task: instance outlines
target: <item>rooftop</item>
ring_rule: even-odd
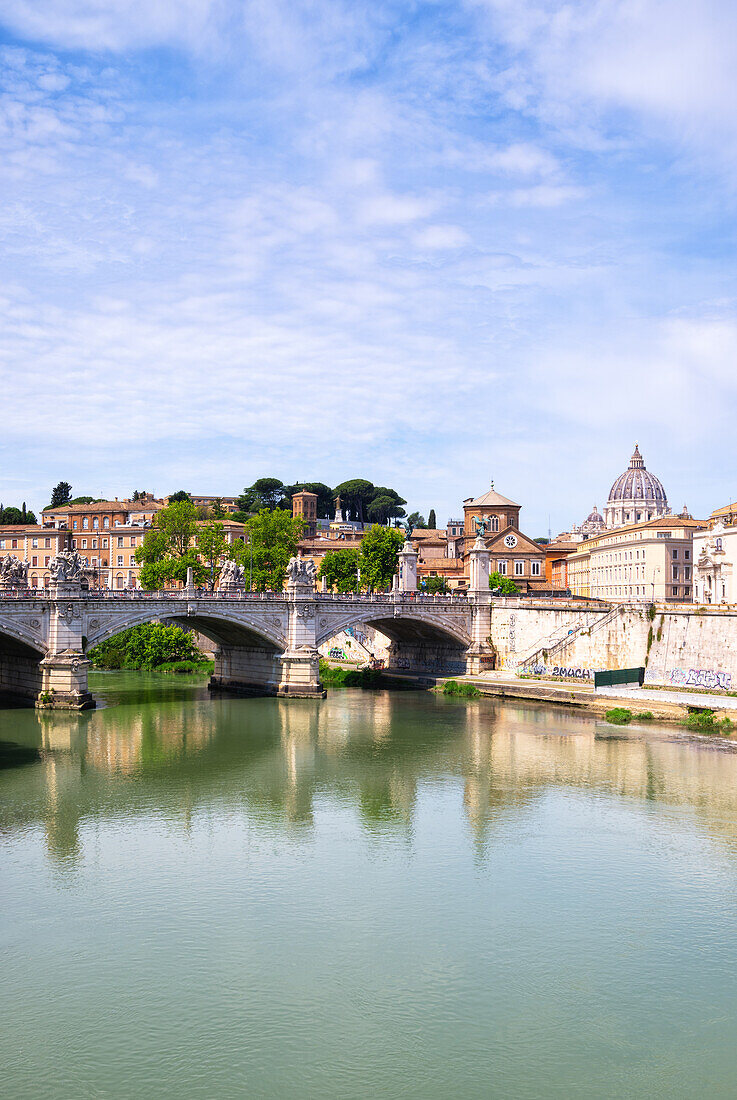
[[[474,499],[469,498],[463,501],[464,508],[477,507],[509,507],[518,508],[521,506],[498,493],[494,488],[493,483],[490,490],[481,496]]]

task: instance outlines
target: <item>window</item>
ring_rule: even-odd
[[[657,538],[662,539],[668,539],[672,538],[672,532],[668,531],[666,532],[659,531],[657,534]]]
[[[0,549],[5,549],[5,539],[0,539]]]
[[[678,595],[678,589],[677,587],[673,587],[672,590],[672,594],[674,597]]]
[[[46,538],[44,544],[45,548],[50,548],[51,546],[51,540],[50,538]]]
[[[501,560],[497,562],[498,567],[498,571],[500,575],[505,576],[507,573],[507,560]]]
[[[94,517],[93,520],[93,527],[96,531],[99,527],[99,521],[98,517]]]
[[[33,567],[37,567],[38,563],[38,559],[36,555],[32,556],[32,560],[31,563]]]
[[[44,566],[47,567],[48,567],[50,562],[50,559],[47,555],[44,560]]]
[[[109,529],[110,523],[109,517],[105,516],[103,519],[103,528],[108,529]]]
[[[684,590],[684,596],[689,598],[690,594],[690,587],[686,586]]]
[[[83,539],[82,541],[81,539],[81,548],[86,550],[87,548],[87,539]]]
[[[82,523],[83,529],[88,529],[89,525],[89,519],[88,517],[84,517]]]
[[[496,514],[491,517],[491,532],[498,532],[499,528],[499,518]]]
[[[678,557],[678,549],[673,549],[672,552],[672,557],[675,561]]]
[[[715,539],[715,547],[717,551],[721,551],[722,549],[722,539],[723,538],[719,537]]]
[[[118,548],[122,548],[124,544],[124,541],[122,536],[118,536],[117,539],[117,546]]]
[[[524,561],[515,561],[514,566],[514,572],[515,576],[524,576]]]
[[[136,537],[131,535],[130,540],[130,546],[132,547],[136,545]]]
[[[93,549],[97,549],[98,545],[98,541],[97,539],[93,539],[91,543],[91,545]]]
[[[672,570],[672,580],[678,580],[678,566],[673,565]]]
[[[684,551],[684,558],[689,561],[690,556],[690,552],[687,548]]]
[[[72,548],[75,549],[77,548],[77,540],[72,540]]]
[[[124,563],[123,559],[123,555],[118,555],[117,558],[117,563],[118,567],[122,567]]]
[[[78,529],[78,522],[79,521],[75,520],[73,522],[73,529],[76,530]]]
[[[33,537],[32,541],[32,545],[33,549],[38,547],[38,539]]]
[[[15,550],[18,546],[18,542],[17,538],[13,538],[11,542],[11,548]]]
[[[108,541],[110,541],[106,538],[102,538],[102,548],[107,550],[108,546]]]
[[[531,574],[534,576],[540,576],[541,572],[541,563],[538,561],[533,561],[531,564]]]

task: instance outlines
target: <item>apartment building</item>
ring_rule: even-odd
[[[705,528],[707,524],[682,516],[666,515],[644,522],[608,530],[579,544],[578,549],[567,556],[567,583],[573,595],[590,597],[612,602],[691,602],[694,580],[694,535]]]

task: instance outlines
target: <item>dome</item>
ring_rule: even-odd
[[[636,443],[629,466],[613,483],[605,510],[607,526],[616,526],[627,523],[644,521],[668,513],[668,503],[665,491],[661,481],[647,470]]]
[[[595,504],[592,511],[587,517],[586,522],[592,524],[604,524],[604,518],[598,511]]]

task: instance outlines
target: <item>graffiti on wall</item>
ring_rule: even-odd
[[[699,687],[710,689],[716,688],[726,690],[731,689],[731,674],[726,672],[708,669],[681,669],[672,669],[669,674],[668,679],[670,683],[678,686]]]
[[[535,675],[567,679],[589,680],[593,679],[594,673],[592,669],[581,667],[571,667],[555,665],[550,668],[543,664],[539,663],[535,663],[530,665],[518,668],[518,674]]]
[[[515,652],[516,646],[516,615],[511,613],[509,621],[508,648],[510,652]]]
[[[329,651],[329,657],[332,659],[336,659],[345,660],[345,655],[343,649],[336,647],[332,647]]]

